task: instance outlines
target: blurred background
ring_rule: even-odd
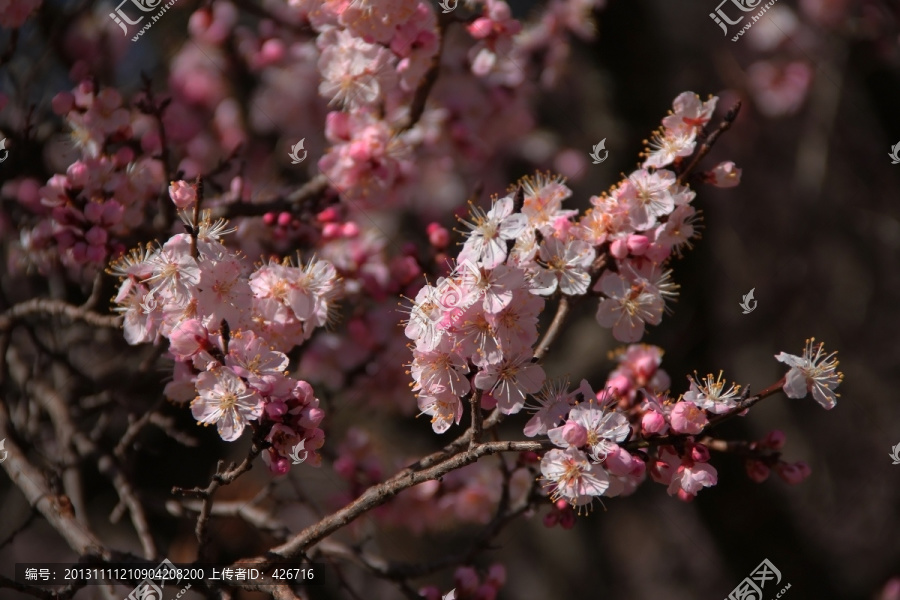
[[[900,139],[900,3],[888,0],[780,0],[735,43],[710,18],[717,1],[610,0],[593,8],[596,34],[573,40],[548,81],[525,81],[534,127],[518,138],[489,139],[489,174],[473,169],[445,187],[423,185],[408,199],[400,218],[379,217],[387,233],[415,237],[430,218],[452,227],[451,211],[460,207],[480,180],[484,199],[538,169],[563,173],[574,192],[566,207],[581,209],[637,166],[643,144],[682,90],[720,97],[713,124],[739,101],[742,109],[731,130],[721,137],[701,167],[732,159],[742,170],[741,186],[725,190],[701,185],[694,204],[704,212],[702,237],[672,268],[681,293],[671,313],[641,341],[663,347],[674,396],[687,390],[686,374],[724,371],[726,378],[759,390],[777,381],[785,371],[774,354],[799,354],[809,336],[838,351],[844,378],[837,407],[827,412],[809,398],[793,401],[778,393],[719,429],[721,439],[759,439],[775,428],[786,432],[785,458],[809,463],[813,475],[797,486],[773,476],[760,485],[747,478],[740,458],[714,455],[720,481],[688,504],[667,495],[664,487],[648,481],[632,496],[607,500],[569,530],[544,527],[540,511],[505,528],[475,563],[504,563],[508,580],[499,598],[523,600],[608,598],[723,599],[766,558],[780,570],[789,598],[900,600],[900,560],[900,470],[888,456],[900,439],[900,310],[900,168],[887,156]],[[210,430],[196,428],[187,410],[160,402],[162,382],[170,372],[153,347],[128,347],[117,332],[72,327],[63,331],[38,330],[30,344],[54,347],[84,372],[70,392],[83,403],[79,418],[96,425],[98,444],[114,445],[132,415],[157,406],[169,429],[188,433],[191,448],[151,427],[137,439],[129,468],[138,478],[160,552],[176,563],[194,560],[194,516],[172,505],[171,487],[205,485],[218,459],[238,460],[246,454],[249,439],[226,445]],[[187,82],[205,78],[203,56],[182,46],[188,19],[201,3],[183,0],[138,44],[110,44],[120,52],[106,55],[86,41],[109,35],[108,2],[46,2],[20,34],[0,34],[0,53],[17,36],[16,54],[0,63],[2,92],[12,100],[0,114],[1,131],[15,140],[30,103],[38,107],[32,120],[34,135],[47,141],[66,128],[48,109],[54,94],[73,88],[72,73],[77,67],[127,94],[140,89],[142,71],[161,83],[179,69]],[[378,451],[399,465],[444,443],[414,413],[413,396],[395,398],[399,413],[323,391],[323,402],[334,410],[328,434],[338,441],[351,426],[364,426]],[[244,501],[261,492],[279,523],[296,531],[347,489],[327,464],[320,469],[302,466],[276,482],[262,466],[218,493],[219,502]],[[74,560],[74,555],[3,474],[0,480],[0,564],[8,577],[14,562]],[[621,345],[594,322],[595,302],[580,303],[544,362],[548,375],[601,385],[614,364],[607,354]],[[396,561],[432,560],[464,549],[479,528],[471,524],[413,530],[367,520],[351,533]],[[275,125],[247,124],[250,172],[305,133],[311,155],[322,154],[325,102],[315,96],[315,73],[310,88]],[[90,522],[112,547],[136,552],[139,548],[126,520],[111,523],[118,497],[95,467],[82,470]],[[229,560],[265,551],[281,534],[224,517],[213,520],[216,559]],[[64,150],[19,141],[22,151],[0,167],[3,186],[23,175],[45,180],[71,163]],[[1,277],[5,305],[54,290],[78,302],[90,294],[90,286],[10,269]],[[361,385],[372,395],[405,388],[403,340],[391,354],[395,371],[368,369]],[[391,583],[373,582],[352,564],[331,573],[372,598],[400,597]],[[276,91],[293,82],[242,71],[233,97],[247,102],[265,86]],[[12,188],[4,187],[3,237],[18,237]],[[242,22],[255,23],[277,3],[235,2]],[[293,184],[281,163],[258,179],[261,187]],[[414,582],[452,588],[452,570],[442,570]],[[309,588],[313,599],[350,597],[341,587]],[[589,150],[605,137],[609,160],[590,165]],[[510,2],[514,16],[525,19],[544,3]],[[502,437],[519,439],[525,415],[501,426]],[[752,287],[759,306],[748,315],[737,305]],[[432,96],[439,99],[455,83],[452,75],[440,76]],[[81,589],[74,598],[108,597],[98,587]],[[32,453],[53,453],[52,431]],[[46,375],[62,381],[74,377],[52,366]],[[120,372],[123,353],[140,369]],[[1,587],[0,599],[30,597]],[[26,352],[26,369],[43,364]],[[103,298],[113,295],[113,281],[106,281]]]

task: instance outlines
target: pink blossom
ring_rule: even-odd
[[[486,213],[476,207],[472,206],[472,221],[460,220],[464,225],[470,229],[467,239],[459,256],[460,261],[468,260],[488,269],[492,269],[504,261],[507,255],[506,242],[517,238],[522,232],[526,225],[525,216],[519,213],[513,213],[513,199],[510,195],[493,202],[492,208]]]
[[[532,361],[532,356],[530,352],[520,352],[503,358],[499,361],[485,364],[483,360],[477,358],[474,363],[483,369],[474,377],[474,383],[477,388],[491,393],[496,399],[501,412],[505,414],[513,414],[519,412],[524,405],[526,395],[538,392],[541,388],[545,379],[545,374],[543,368]]]
[[[544,478],[553,488],[551,495],[552,500],[564,499],[574,506],[579,506],[591,503],[594,496],[601,496],[609,486],[609,478],[606,472],[598,465],[589,462],[586,455],[575,447],[569,447],[565,450],[553,449],[548,451],[541,462],[541,472]]]
[[[843,379],[843,374],[837,371],[838,361],[835,357],[837,353],[825,354],[823,342],[814,347],[815,338],[807,340],[802,356],[796,356],[782,352],[774,357],[779,361],[792,367],[785,376],[784,392],[790,398],[803,398],[811,391],[814,399],[826,409],[832,409],[836,404],[836,400],[840,395],[834,391]]]
[[[632,284],[621,274],[606,272],[594,288],[607,296],[599,305],[596,317],[600,325],[613,328],[613,334],[616,339],[627,342],[636,342],[643,336],[645,323],[656,325],[661,321],[664,303],[660,294],[648,290],[646,286],[638,283]]]
[[[742,170],[736,166],[733,162],[728,161],[717,164],[713,170],[708,173],[708,179],[711,184],[717,187],[724,188],[734,187],[740,184],[741,174]]]
[[[691,496],[695,496],[702,488],[716,485],[717,481],[717,471],[713,466],[706,463],[689,461],[682,464],[677,470],[673,476],[667,490],[670,495],[682,492]]]
[[[677,433],[694,435],[699,434],[708,423],[707,415],[694,404],[689,402],[677,402],[671,411],[670,420],[673,431]]]
[[[199,395],[190,403],[193,417],[205,425],[216,424],[219,435],[226,441],[234,441],[240,436],[248,420],[255,420],[262,416],[264,407],[262,399],[257,392],[248,389],[244,382],[230,369],[225,366],[201,373],[198,377],[196,384]]]
[[[196,189],[193,184],[183,181],[172,181],[169,187],[169,196],[177,208],[181,209],[185,209],[193,205],[197,200]]]

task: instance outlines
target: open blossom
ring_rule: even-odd
[[[629,208],[629,216],[632,226],[638,230],[644,230],[652,228],[657,222],[658,218],[670,214],[675,206],[675,199],[670,191],[676,181],[675,174],[667,170],[656,171],[652,173],[645,169],[633,172],[622,185],[619,197]]]
[[[474,383],[477,388],[490,393],[496,400],[501,411],[505,414],[513,414],[519,412],[523,407],[526,396],[538,392],[543,385],[546,376],[542,367],[532,361],[532,355],[530,351],[521,351],[516,354],[504,357],[498,362],[485,363],[484,358],[476,358],[474,362],[482,369],[474,378]]]
[[[169,194],[171,199],[177,208],[181,209],[185,209],[193,205],[197,197],[195,186],[185,181],[171,181],[169,188]]]
[[[727,161],[718,164],[713,170],[708,173],[708,182],[717,187],[726,188],[734,187],[740,184],[741,174],[742,170],[735,165],[733,161]]]
[[[680,497],[684,497],[684,495],[695,496],[702,488],[715,486],[717,482],[717,470],[711,465],[704,462],[697,462],[686,457],[681,466],[679,466],[673,475],[667,490],[670,496],[678,493]]]
[[[574,404],[574,395],[568,391],[568,381],[555,382],[548,382],[540,393],[535,396],[538,404],[536,407],[526,406],[526,410],[533,410],[535,413],[524,427],[524,434],[529,437],[533,437],[539,434],[546,434],[551,429],[557,426],[570,410]]]
[[[677,402],[671,410],[670,419],[672,429],[677,433],[694,435],[699,434],[708,423],[706,415],[694,404],[690,402]]]
[[[472,206],[472,221],[461,220],[470,230],[467,235],[467,239],[459,255],[459,261],[468,260],[488,269],[492,269],[504,261],[507,255],[507,241],[516,239],[523,231],[527,225],[526,217],[519,213],[513,213],[514,203],[512,196],[508,196],[494,200],[492,207],[486,214],[477,207]]]
[[[834,391],[843,379],[843,374],[837,371],[838,363],[835,352],[825,355],[823,342],[814,347],[815,338],[810,338],[807,342],[802,356],[791,355],[783,352],[775,356],[777,360],[792,367],[785,376],[784,392],[790,398],[804,398],[808,392],[812,392],[813,398],[826,409],[832,409],[836,404],[836,400],[840,395]]]
[[[609,476],[601,466],[590,462],[583,452],[572,446],[564,450],[552,449],[546,453],[541,462],[541,472],[544,478],[553,488],[551,495],[552,500],[564,499],[574,506],[589,504],[595,496],[601,496],[609,486]]]
[[[693,92],[683,92],[674,100],[673,105],[674,112],[663,119],[663,124],[666,129],[674,131],[683,130],[696,130],[705,126],[709,121],[716,107],[718,101],[718,97],[712,97],[706,102],[701,101],[698,95]]]
[[[597,255],[594,248],[584,241],[576,239],[571,239],[566,242],[554,237],[544,239],[541,244],[539,254],[542,263],[532,275],[533,292],[542,295],[552,295],[558,287],[562,293],[568,295],[582,295],[586,293],[590,285],[590,277],[588,270]]]
[[[207,425],[216,424],[219,435],[226,441],[234,441],[240,436],[248,420],[257,420],[263,413],[264,406],[261,396],[255,391],[247,387],[240,377],[227,367],[218,367],[197,376],[196,387],[199,395],[191,402],[191,410],[193,415],[199,422]]]
[[[612,327],[614,337],[618,340],[626,342],[635,342],[640,340],[644,332],[645,323],[655,325],[660,323],[665,303],[660,293],[649,290],[638,282],[633,284],[620,274],[606,272],[595,287],[608,297],[600,302],[596,316],[598,323],[605,327]]]
[[[352,108],[375,103],[383,97],[384,91],[392,87],[396,78],[396,74],[392,66],[394,59],[393,54],[382,45],[369,43],[345,29],[330,28],[319,35],[317,45],[321,51],[318,66],[323,78],[319,88],[320,94],[331,102],[340,104]]]
[[[434,432],[439,434],[447,431],[452,424],[459,424],[463,411],[463,406],[459,396],[453,392],[437,387],[435,392],[418,395],[418,405],[422,413],[432,417],[431,421]]]
[[[590,448],[592,457],[599,461],[616,449],[617,444],[626,440],[631,432],[627,417],[623,414],[603,406],[597,399],[587,382],[583,381],[580,389],[587,392],[587,400],[574,406],[569,413],[566,425],[549,430],[548,436],[553,443],[561,447],[578,446],[583,444],[573,444],[572,440],[582,440]]]
[[[736,407],[740,399],[740,386],[733,384],[726,390],[725,385],[726,381],[722,379],[722,371],[716,378],[710,373],[702,381],[698,381],[696,373],[693,377],[689,376],[690,390],[684,394],[683,399],[695,405],[699,408],[718,414],[726,413]]]
[[[579,213],[576,209],[562,210],[562,202],[572,195],[572,191],[563,183],[564,179],[560,177],[552,177],[548,174],[537,173],[537,175],[524,177],[521,182],[524,195],[522,214],[527,218],[529,227],[539,230],[545,235],[551,235],[554,230],[553,224],[562,219],[567,219]]]

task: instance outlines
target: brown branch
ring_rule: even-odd
[[[264,568],[270,565],[279,558],[293,558],[301,555],[303,551],[342,528],[370,510],[383,504],[404,490],[426,481],[437,479],[450,472],[477,461],[481,457],[502,452],[537,452],[545,446],[540,442],[521,442],[505,441],[484,443],[456,455],[430,468],[415,472],[404,471],[382,483],[371,487],[353,502],[303,530],[287,542],[270,550],[266,556],[241,561],[245,566],[248,561]]]
[[[74,321],[83,321],[93,326],[114,328],[121,327],[122,317],[114,315],[103,315],[78,306],[72,305],[60,300],[44,298],[33,298],[33,299],[20,303],[12,307],[0,316],[0,331],[9,329],[18,321],[35,314],[42,314],[52,316],[63,316]]]
[[[208,523],[212,513],[213,496],[220,486],[231,484],[240,476],[250,470],[255,459],[262,452],[263,446],[255,435],[247,457],[237,466],[233,463],[223,471],[224,461],[218,461],[216,472],[206,488],[197,488],[187,489],[176,487],[172,489],[172,493],[201,499],[201,505],[196,525],[195,532],[199,543],[198,552],[198,561],[202,562],[205,558],[209,541]]]
[[[412,128],[420,119],[424,112],[427,99],[439,75],[441,59],[442,59],[447,26],[451,23],[451,19],[439,18],[439,47],[431,62],[428,70],[416,90],[410,105],[408,117],[400,127],[393,134],[398,135]]]
[[[553,342],[559,334],[566,319],[569,313],[570,306],[570,302],[567,296],[561,295],[556,314],[547,330],[535,349],[534,354],[533,361],[536,362],[544,356]]]
[[[753,396],[749,396],[749,386],[744,388],[745,397],[739,401],[736,407],[728,412],[712,417],[704,428],[697,435],[685,434],[673,434],[628,442],[620,445],[625,449],[630,451],[641,448],[647,448],[679,443],[690,437],[697,437],[704,434],[725,421],[738,415],[756,404],[765,398],[775,394],[782,389],[785,379],[783,378]]]
[[[66,496],[53,493],[49,482],[43,473],[28,460],[24,452],[19,446],[14,435],[5,400],[0,397],[0,433],[5,439],[6,460],[0,464],[25,497],[29,504],[38,510],[74,551],[81,555],[91,555],[98,556],[105,560],[110,560],[114,557],[87,526],[76,519],[69,500]]]
[[[475,447],[481,440],[483,429],[483,414],[481,404],[483,393],[482,389],[476,389],[470,398],[471,416],[471,423],[470,428],[472,432],[469,442],[470,449]]]

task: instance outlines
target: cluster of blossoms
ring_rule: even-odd
[[[115,301],[124,317],[124,336],[131,345],[168,339],[168,352],[175,361],[174,377],[164,391],[172,401],[190,401],[193,415],[203,425],[214,424],[225,441],[237,440],[250,420],[265,424],[266,440],[272,444],[262,456],[273,472],[281,474],[289,470],[291,452],[312,453],[309,463],[318,464],[320,457],[315,452],[324,443],[324,433],[318,426],[324,415],[309,383],[287,376],[288,359],[285,353],[308,339],[315,328],[326,325],[340,291],[338,274],[330,262],[313,260],[301,267],[273,261],[252,267],[221,243],[222,236],[231,232],[224,220],[213,221],[207,211],[195,225],[191,212],[199,201],[195,186],[179,180],[170,186],[170,195],[191,233],[174,234],[164,245],[134,250],[116,261],[109,271],[122,279]]]
[[[64,174],[55,174],[40,188],[32,178],[18,182],[15,192],[19,203],[39,219],[32,228],[22,228],[20,232],[21,261],[45,273],[56,260],[75,273],[91,276],[102,268],[111,257],[122,253],[124,246],[121,240],[141,226],[145,219],[147,203],[155,200],[166,179],[161,162],[149,157],[137,157],[131,146],[122,144],[133,137],[130,111],[122,107],[122,98],[116,90],[108,88],[98,91],[92,81],[84,80],[71,92],[62,92],[53,99],[53,109],[66,119],[77,147],[82,150],[82,158],[71,164]],[[111,145],[120,145],[112,152]]]
[[[689,204],[696,194],[688,187],[680,184],[674,172],[661,168],[681,159],[682,151],[654,157],[654,163],[631,174],[608,194],[592,198],[593,207],[578,219],[578,211],[563,209],[561,203],[572,194],[559,178],[541,175],[523,180],[515,192],[495,200],[487,213],[474,206],[472,220],[463,222],[469,230],[453,273],[431,285],[426,285],[417,293],[405,332],[414,343],[411,371],[420,409],[431,416],[435,432],[443,432],[462,417],[462,398],[474,388],[483,392],[482,402],[496,403],[504,414],[519,413],[527,396],[540,390],[546,378],[541,367],[532,361],[532,347],[538,339],[537,318],[549,296],[557,292],[567,296],[583,296],[591,289],[602,294],[596,319],[622,341],[639,341],[646,325],[660,323],[666,300],[677,292],[664,262],[693,237],[696,212]],[[691,151],[697,134],[710,119],[717,99],[702,103],[696,94],[686,92],[675,99],[674,112],[664,119],[665,131],[690,140]],[[613,265],[596,264],[598,256],[611,256]]]
[[[564,385],[546,392],[539,400],[540,406],[523,431],[530,437],[543,433],[557,447],[546,452],[541,462],[541,472],[551,491],[551,499],[558,504],[545,521],[549,525],[571,523],[571,514],[565,510],[565,503],[577,507],[591,504],[595,497],[631,494],[648,473],[653,480],[667,486],[668,493],[689,502],[702,488],[717,484],[717,470],[709,463],[711,442],[699,438],[715,416],[722,415],[743,415],[739,385],[727,385],[722,375],[688,376],[689,388],[676,402],[669,401],[660,386],[668,387],[668,376],[659,367],[660,349],[651,346],[633,345],[620,354],[620,365],[609,377],[606,388],[597,395],[585,380],[576,392],[569,393]],[[791,398],[803,398],[809,393],[826,409],[833,408],[838,394],[834,391],[842,379],[834,354],[825,355],[821,344],[814,346],[811,339],[801,357],[782,353],[775,358],[791,366],[784,379],[783,390]],[[786,483],[797,484],[810,474],[810,467],[803,461],[788,463],[779,457],[786,440],[783,432],[773,431],[762,440],[745,444],[747,474],[754,481],[763,482],[773,469]],[[630,441],[646,447],[632,454],[621,445]],[[642,397],[642,402],[628,396],[631,391]]]
[[[685,501],[718,482],[706,440],[698,437],[716,417],[741,413],[741,388],[714,375],[688,377],[689,389],[675,401],[669,400],[670,377],[660,369],[662,349],[635,343],[618,354],[619,364],[598,394],[585,380],[574,393],[564,384],[545,383],[545,373],[533,358],[538,335],[537,322],[549,295],[582,296],[591,290],[601,296],[596,319],[620,341],[635,342],[642,338],[646,325],[660,323],[667,299],[676,295],[667,265],[695,236],[697,213],[690,203],[696,194],[679,179],[683,159],[692,155],[717,103],[716,97],[704,102],[693,92],[679,94],[647,152],[643,166],[602,196],[591,198],[592,207],[583,216],[561,205],[572,193],[559,178],[541,175],[525,179],[504,198],[494,198],[487,213],[473,206],[471,220],[464,220],[466,238],[451,274],[421,288],[415,298],[404,333],[413,341],[410,373],[421,412],[432,417],[432,429],[441,434],[461,420],[466,397],[480,398],[479,410],[496,408],[505,415],[519,413],[529,397],[536,397],[535,413],[523,429],[527,437],[546,436],[553,447],[544,453],[539,467],[553,502],[577,507],[590,505],[595,497],[629,495],[648,475]],[[834,405],[834,389],[840,381],[835,360],[810,344],[802,358],[781,353],[777,359],[791,366],[783,387],[790,398],[803,397],[809,391],[826,409]],[[791,466],[765,451],[777,449],[771,444],[756,444],[747,470],[756,481],[772,465],[787,482],[799,481],[809,469],[802,462]],[[723,163],[699,177],[700,181],[726,188],[738,184],[740,171],[731,163]],[[548,525],[570,523],[571,516],[559,505],[549,518]]]

